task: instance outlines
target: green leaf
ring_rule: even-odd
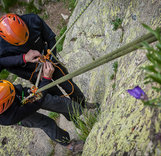
[[[145,41],[144,40],[141,44],[147,49],[145,50],[151,51],[149,49],[151,48],[149,44]]]
[[[161,28],[157,27],[156,30],[155,30],[158,35],[158,38],[157,38],[161,45]]]
[[[146,55],[149,61],[153,63],[154,65],[155,61],[155,60],[152,54],[151,53],[147,53]]]
[[[113,64],[113,66],[112,66],[115,73],[117,72],[118,66],[118,62],[116,60]]]
[[[157,52],[159,51],[155,51],[155,53],[147,53],[147,57],[154,65],[157,61],[157,63],[161,64],[161,54],[159,53]]]
[[[158,73],[157,72],[155,69],[154,65],[150,65],[148,66],[142,67],[142,69],[146,70],[148,72]]]
[[[155,54],[155,58],[158,58],[156,59],[161,61],[161,51],[156,51]]]
[[[4,69],[4,71],[3,69],[0,73],[0,79],[2,80],[3,79],[7,79],[8,75],[9,77],[9,72],[8,71]]]
[[[160,60],[158,64],[158,61],[156,61],[154,65],[155,68],[158,69],[159,72],[161,72],[161,64]]]
[[[161,53],[161,44],[159,43],[157,43],[156,46],[160,51]]]
[[[145,77],[144,80],[148,80],[149,78],[148,76]],[[148,75],[148,74],[147,74]]]
[[[155,35],[155,36],[159,41],[160,35],[157,30],[154,30],[147,25],[146,24],[142,24],[144,28],[148,30],[150,32]]]
[[[113,74],[110,76],[110,80],[116,79],[115,78],[115,74]]]
[[[153,74],[149,75],[147,76],[153,80],[153,81],[158,83],[161,84],[161,76],[158,72],[157,74],[156,74],[151,75]]]
[[[161,88],[156,87],[152,87],[153,90],[156,90],[156,92],[160,92],[161,90]]]
[[[154,81],[152,81],[148,80],[150,81],[145,81],[144,84],[152,83]]]

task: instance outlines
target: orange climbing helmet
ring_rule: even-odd
[[[0,114],[1,114],[9,108],[13,102],[15,97],[15,89],[13,85],[13,84],[6,80],[0,80]]]
[[[27,27],[23,20],[18,16],[16,14],[10,13],[5,15],[0,18],[0,36],[5,40],[11,44],[18,46],[21,45],[25,44],[27,41],[29,36],[29,32]]]

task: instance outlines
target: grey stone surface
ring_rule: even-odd
[[[74,80],[82,90],[88,100],[92,102],[101,102],[101,115],[99,121],[93,128],[85,144],[83,155],[86,156],[126,155],[160,155],[160,147],[155,139],[155,132],[159,132],[160,123],[159,110],[150,110],[150,108],[144,107],[142,103],[129,96],[126,91],[128,89],[138,85],[142,86],[151,96],[152,92],[149,85],[145,86],[143,82],[144,77],[140,67],[147,63],[144,50],[138,50],[116,60],[115,61],[118,61],[118,71],[116,77],[116,87],[113,91],[112,86],[114,82],[110,80],[110,77],[113,72],[112,66],[114,61],[108,63],[74,78]],[[137,0],[136,1],[128,0],[99,0],[97,1],[93,1],[89,7],[66,36],[66,39],[64,45],[64,49],[61,55],[70,72],[72,72],[102,56],[141,36],[148,32],[142,27],[141,23],[145,23],[154,28],[161,25],[161,19],[160,12],[161,2],[156,0],[145,0],[141,1]],[[124,36],[122,43],[120,39],[122,33],[121,28],[114,32],[111,23],[117,17],[123,19]],[[70,18],[68,26],[74,21],[75,17],[79,14],[81,9],[89,2],[87,1],[80,0],[71,18]],[[135,131],[131,131],[134,127]]]

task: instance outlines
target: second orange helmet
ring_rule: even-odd
[[[0,80],[0,114],[1,114],[7,110],[12,104],[15,98],[15,89],[13,85],[13,84],[6,80]]]
[[[0,19],[0,36],[5,40],[11,44],[18,46],[21,45],[25,44],[27,41],[29,36],[29,32],[27,27],[23,20],[18,16],[15,14],[10,14],[12,13],[4,15]]]

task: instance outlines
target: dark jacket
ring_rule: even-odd
[[[40,109],[43,99],[47,92],[45,90],[43,93],[43,97],[39,100],[32,103],[28,103],[23,105],[21,103],[22,90],[24,91],[24,95],[27,96],[28,94],[27,89],[28,91],[28,88],[24,88],[20,85],[15,85],[14,88],[15,86],[16,95],[13,103],[12,104],[4,113],[0,114],[0,125],[11,125],[15,124],[19,122],[30,115],[37,111],[39,109]],[[44,78],[43,78],[40,84],[40,88],[52,81],[50,80],[48,80]]]
[[[5,68],[6,69],[11,72],[18,75],[19,76],[26,79],[29,79],[31,75],[31,73],[35,68],[35,63],[27,63],[26,66],[23,60],[23,54],[26,54],[30,49],[34,50],[38,50],[41,53],[45,48],[45,43],[47,43],[47,49],[51,49],[56,42],[55,38],[55,34],[53,32],[48,26],[38,15],[32,14],[21,15],[20,17],[26,24],[29,30],[29,38],[27,42],[23,45],[19,46],[15,46],[10,44],[0,37],[0,70]],[[53,51],[56,56],[56,49]],[[25,70],[25,74],[24,72]]]

